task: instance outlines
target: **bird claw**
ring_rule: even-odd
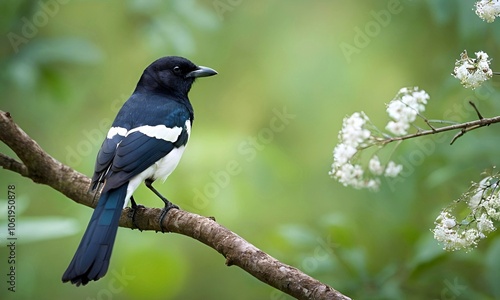
[[[137,205],[132,205],[132,206],[129,212],[128,216],[132,219],[132,223],[134,227],[134,228],[131,229],[137,229],[142,232],[143,231],[137,224],[135,219],[137,212],[137,210],[146,208],[145,207],[145,206],[138,204],[140,205],[135,204]]]
[[[160,228],[162,233],[164,233],[166,232],[166,228],[164,228],[163,223],[164,220],[168,212],[172,209],[179,209],[179,207],[177,205],[173,204],[170,202],[168,202],[162,210],[160,215],[159,222]]]

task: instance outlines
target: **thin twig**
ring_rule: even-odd
[[[476,106],[475,103],[474,103],[471,101],[469,101],[469,103],[474,109],[477,114],[477,115],[480,120],[484,118],[483,117]]]
[[[28,169],[23,163],[21,163],[14,159],[7,156],[2,153],[0,153],[0,166],[3,166],[4,168],[12,171],[18,173],[23,176],[29,176]]]
[[[441,120],[432,119],[428,120],[430,123],[443,124],[453,124],[451,125],[459,124],[459,122],[446,120]]]
[[[431,130],[435,131],[435,128],[428,119],[419,112],[417,110],[417,115],[421,118],[422,118],[425,123],[429,126],[430,129],[431,127]]]
[[[452,139],[450,144],[452,144],[458,137],[462,136],[467,132],[474,130],[481,127],[488,126],[491,124],[498,123],[500,122],[500,116],[489,118],[483,118],[478,120],[462,123],[436,128],[433,130],[417,131],[416,133],[393,137],[377,140],[377,143],[384,145],[396,141],[400,141],[427,135],[433,134],[460,129],[464,132],[462,132]]]

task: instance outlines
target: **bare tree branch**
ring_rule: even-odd
[[[280,290],[298,299],[350,299],[334,289],[305,274],[297,269],[282,263],[254,246],[242,238],[211,219],[181,210],[169,210],[168,216],[162,225],[169,231],[188,236],[197,240],[216,250],[226,258],[226,266],[236,265],[263,282]],[[0,166],[30,179],[37,183],[48,185],[78,203],[91,207],[95,207],[94,196],[87,191],[91,180],[86,176],[61,163],[49,155],[19,127],[15,123],[9,114],[0,110],[0,139],[17,154],[21,162],[0,153]],[[137,225],[143,230],[160,230],[159,221],[161,209],[143,207],[138,210],[135,219]],[[120,227],[135,228],[128,214],[131,210],[127,207],[122,213],[120,221]]]
[[[0,154],[0,166],[1,166],[5,169],[7,169],[20,174],[21,175],[25,177],[28,177],[28,170],[25,165],[12,158],[9,157],[1,153]]]

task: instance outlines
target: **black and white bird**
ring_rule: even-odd
[[[91,191],[101,191],[100,198],[78,248],[62,278],[63,282],[70,282],[78,286],[103,277],[107,271],[122,209],[127,206],[130,198],[133,209],[137,207],[132,195],[142,182],[165,202],[165,206],[159,224],[171,208],[177,208],[158,192],[151,184],[157,179],[165,180],[177,166],[188,141],[194,117],[193,108],[188,98],[188,93],[196,78],[216,75],[216,71],[210,68],[196,65],[182,57],[170,56],[158,59],[145,69],[132,95],[124,104],[118,113],[98,153],[91,185]]]

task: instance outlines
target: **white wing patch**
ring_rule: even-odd
[[[191,128],[191,122],[190,120],[186,120],[185,125],[186,130],[188,135],[188,140],[189,140]]]
[[[107,134],[107,139],[112,139],[115,135],[126,136],[127,132],[127,130],[126,128],[118,127],[111,127]]]
[[[182,127],[177,127],[169,128],[164,125],[159,125],[153,126],[145,125],[133,129],[127,132],[127,136],[128,135],[134,132],[140,132],[148,136],[153,138],[160,139],[170,142],[175,142],[178,138],[182,131]]]
[[[134,132],[140,132],[146,135],[157,139],[161,139],[172,143],[176,141],[182,132],[183,128],[179,127],[168,128],[167,126],[163,125],[149,126],[151,125],[146,125],[131,129],[129,132],[126,128],[120,127],[111,127],[107,134],[107,139],[111,139],[117,135],[124,136],[124,137]],[[191,124],[190,120],[186,120],[185,125],[186,130],[189,136],[190,134]]]

